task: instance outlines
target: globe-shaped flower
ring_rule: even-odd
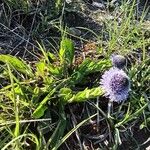
[[[124,71],[114,67],[107,71],[102,75],[102,78],[100,83],[102,88],[103,89],[105,94],[104,95],[110,99],[112,101],[119,102],[123,101],[127,99],[130,87],[130,82],[129,78]]]
[[[126,63],[126,58],[124,56],[120,55],[112,54],[111,58],[113,66],[118,68],[119,69],[123,69],[126,65],[127,61]]]

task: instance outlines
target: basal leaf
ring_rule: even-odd
[[[78,71],[83,73],[86,74],[92,73],[100,71],[102,71],[102,70],[111,66],[111,61],[109,60],[97,60],[85,59],[81,65],[79,67]]]
[[[60,46],[59,55],[61,63],[61,64],[70,65],[72,64],[74,56],[74,46],[73,42],[69,39],[66,38],[62,39]]]
[[[26,74],[30,76],[34,76],[32,71],[30,67],[22,60],[10,55],[0,55],[0,62],[7,63],[8,63],[15,69],[20,72],[24,74]]]
[[[78,83],[82,82],[81,81],[85,76],[90,74],[91,73],[99,72],[102,71],[107,68],[111,67],[111,61],[109,60],[97,60],[85,59],[75,72],[72,74],[72,78],[73,82]]]
[[[98,97],[99,96],[103,95],[103,91],[100,87],[96,87],[98,88],[86,89],[83,91],[81,91],[74,95],[69,101],[70,102],[82,102],[89,99]]]
[[[40,62],[36,64],[36,69],[37,67],[36,72],[37,76],[42,76],[40,77],[47,78],[48,76],[48,74],[57,75],[55,76],[60,76],[62,74],[61,69],[62,68],[58,66],[54,66],[54,65],[50,63],[51,64],[47,64],[43,61],[40,61]]]
[[[37,63],[36,66],[36,74],[37,76],[41,76],[44,77],[45,75],[46,64],[42,61],[41,61]]]
[[[97,88],[87,89],[87,87],[84,91],[80,91],[75,94],[73,94],[73,91],[71,89],[67,88],[62,88],[59,93],[60,93],[61,99],[66,102],[68,103],[77,102],[81,102],[85,101],[89,99],[95,98],[99,96],[103,95],[104,92],[103,91],[100,87],[95,87]]]
[[[49,71],[52,75],[61,76],[62,72],[62,68],[58,66],[49,65],[48,67]]]

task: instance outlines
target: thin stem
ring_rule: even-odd
[[[100,119],[99,121],[100,115],[100,113],[98,109],[97,110],[97,132],[99,132],[99,123]],[[99,97],[97,97],[96,106],[99,107]]]
[[[112,105],[112,101],[110,100],[109,99],[108,106],[108,111],[107,118],[111,118]]]

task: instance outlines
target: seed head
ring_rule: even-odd
[[[123,69],[126,65],[127,61],[126,63],[126,58],[123,56],[122,55],[118,55],[112,54],[111,58],[113,66],[118,68],[119,69]]]

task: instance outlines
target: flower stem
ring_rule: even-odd
[[[110,118],[111,117],[112,107],[112,102],[113,101],[109,100],[108,105],[108,112],[107,117]]]

